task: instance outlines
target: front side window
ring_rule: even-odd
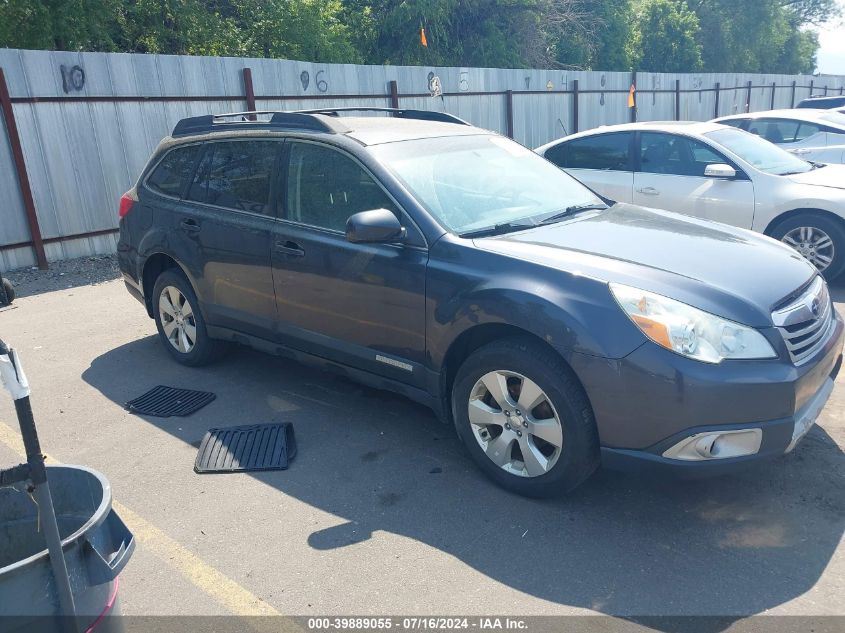
[[[358,212],[383,208],[390,210],[399,217],[396,207],[384,191],[362,167],[349,157],[333,149],[315,144],[294,142],[291,146],[287,182],[286,217],[290,220],[311,226],[344,232],[348,218]]]
[[[147,186],[157,192],[166,195],[177,197],[181,197],[184,187],[194,168],[194,162],[198,153],[200,145],[192,145],[174,149],[167,153],[154,170],[147,180]]]
[[[705,144],[688,137],[662,133],[642,132],[641,137],[641,155],[640,159],[641,171],[645,173],[703,177],[706,167],[711,164],[723,164],[727,162],[725,158]]]
[[[795,137],[795,141],[798,142],[802,141],[822,131],[822,127],[814,123],[806,122],[802,122],[799,126]]]
[[[779,144],[794,142],[798,130],[799,122],[780,119],[757,119],[750,124],[749,131],[763,138],[772,143]]]
[[[776,175],[783,175],[806,172],[814,169],[812,165],[790,153],[752,134],[733,129],[722,129],[706,133],[705,136],[760,171]]]
[[[271,214],[270,205],[270,190],[277,156],[282,143],[274,141],[231,141],[210,143],[207,148],[188,193],[188,198],[195,201],[222,207],[261,214]]]
[[[604,204],[597,196],[568,174],[540,156],[515,142],[499,136],[480,134],[403,141],[374,146],[370,151],[388,169],[399,178],[418,200],[446,229],[459,234],[484,229],[506,223],[535,224],[572,206]]]
[[[563,168],[625,171],[629,171],[629,153],[631,133],[614,133],[610,134],[600,134],[568,141],[546,151],[546,158]]]

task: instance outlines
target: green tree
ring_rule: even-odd
[[[632,10],[630,0],[591,0],[583,3],[582,7],[588,23],[588,29],[567,29],[562,33],[556,48],[556,59],[562,66],[583,69],[612,70],[628,70],[632,67],[628,49],[628,42],[631,35]]]
[[[834,0],[756,0],[752,2],[739,3],[732,0],[688,0],[699,16],[701,24],[699,40],[703,50],[704,68],[709,72],[809,73],[814,71],[818,40],[816,34],[806,28],[838,17],[840,11]]]
[[[635,69],[654,72],[693,72],[702,68],[702,47],[697,40],[700,30],[698,16],[681,0],[639,0],[634,9],[634,19],[628,52]]]

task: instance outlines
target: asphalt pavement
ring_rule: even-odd
[[[845,615],[845,459],[845,378],[841,377],[819,422],[792,454],[736,475],[701,481],[677,481],[600,471],[567,498],[542,501],[520,498],[495,487],[472,465],[451,429],[440,424],[428,410],[398,396],[368,388],[286,360],[239,348],[213,366],[190,370],[171,361],[157,339],[154,324],[118,280],[73,287],[27,290],[25,283],[13,308],[0,311],[0,336],[20,351],[33,389],[32,398],[44,450],[58,461],[88,465],[105,473],[139,540],[138,550],[122,576],[123,611],[129,614],[226,615],[474,614],[543,615],[604,614],[635,621],[642,615],[724,615],[730,620],[754,614]],[[293,421],[300,451],[289,471],[199,476],[192,469],[198,445],[208,428],[275,421]],[[127,413],[122,404],[159,384],[214,391],[217,400],[188,418],[149,418]],[[0,396],[0,465],[16,464],[14,410],[9,399]],[[839,311],[845,311],[845,283],[833,288]]]

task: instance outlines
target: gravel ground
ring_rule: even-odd
[[[104,255],[87,257],[51,263],[48,271],[42,271],[35,267],[3,272],[3,277],[11,281],[14,287],[18,298],[35,295],[47,292],[82,286],[96,285],[121,277],[115,255]]]

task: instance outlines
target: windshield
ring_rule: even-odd
[[[749,164],[761,171],[776,175],[783,175],[808,172],[813,169],[813,165],[796,157],[796,156],[753,134],[731,128],[705,133],[705,136],[721,145]]]
[[[489,135],[472,135],[413,140],[385,144],[371,148],[372,153],[404,183],[433,216],[449,230],[459,234],[505,224],[533,225],[552,215],[574,206],[604,204],[597,196],[569,175],[530,150],[504,137]]]
[[[828,122],[836,124],[840,126],[845,126],[845,114],[838,112],[828,112],[819,116],[819,119]]]

